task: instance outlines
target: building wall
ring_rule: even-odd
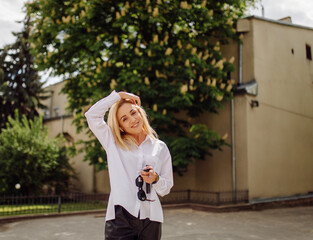
[[[288,196],[299,194],[306,194],[313,191],[313,93],[313,72],[312,61],[306,59],[305,44],[313,45],[313,29],[302,28],[254,18],[242,20],[245,22],[241,30],[243,37],[243,44],[242,51],[243,57],[242,80],[243,84],[253,80],[258,81],[259,89],[258,96],[236,95],[234,99],[235,131],[236,190],[249,189],[249,199],[255,199]],[[214,151],[212,156],[203,161],[196,161],[196,171],[195,188],[203,190],[216,191],[232,190],[231,148],[224,147],[222,152]],[[220,111],[219,115],[212,114],[204,115],[201,121],[222,135],[226,132],[229,136],[227,143],[231,143],[230,112],[230,107],[227,103],[224,109]],[[233,42],[222,51],[226,57],[232,55],[236,57],[235,66],[239,69],[238,60],[238,45]],[[252,108],[250,104],[252,100],[256,100],[260,103],[258,108]],[[231,77],[238,82],[238,71]]]
[[[72,124],[73,118],[66,108],[67,108],[67,100],[66,95],[60,93],[63,86],[65,82],[60,82],[47,87],[46,90],[52,94],[51,97],[43,102],[52,111],[49,111],[49,116],[45,118],[45,125],[49,128],[49,137],[57,137],[62,133],[66,133],[72,138],[73,142],[80,140],[88,140],[88,135],[84,132],[78,134],[76,131],[76,127]],[[71,158],[71,163],[75,170],[77,175],[77,180],[73,180],[74,189],[84,192],[88,193],[97,192],[109,192],[109,184],[107,171],[102,171],[98,173],[94,173],[94,167],[83,161],[83,153]],[[56,111],[54,110],[57,106],[58,111],[58,115],[56,115]],[[44,111],[42,111],[41,114],[45,115]]]
[[[256,98],[260,104],[258,108],[247,107],[247,118],[248,178],[250,199],[288,196],[298,194],[306,194],[313,190],[313,87],[313,62],[306,59],[305,44],[313,45],[313,29],[308,29],[270,22],[259,19],[251,19],[252,31],[247,35],[253,35],[253,43],[255,55],[254,61],[255,65],[255,77],[259,85],[259,95],[255,98],[246,96],[246,103]]]
[[[228,135],[226,142],[234,147],[235,151],[235,176],[233,176],[232,161],[232,147],[224,146],[222,151],[216,150],[212,152],[213,156],[207,156],[205,161],[196,160],[196,184],[195,189],[210,191],[232,191],[234,182],[236,190],[246,190],[248,189],[247,136],[247,111],[248,105],[245,96],[236,96],[234,99],[234,121],[235,125],[234,136],[235,142],[232,144],[231,111],[230,102],[224,104],[224,108],[219,110],[219,114],[204,114],[200,119],[200,123],[206,124],[209,128],[214,130],[221,136]],[[253,55],[254,57],[252,36],[244,34],[244,43],[242,47],[243,58],[242,65],[242,70],[243,82],[248,82],[254,79],[254,66]],[[236,72],[231,73],[231,79],[233,79],[237,84],[239,80],[239,46],[237,42],[232,41],[227,45],[222,47],[222,53],[225,58],[228,59],[234,56],[235,60]],[[249,20],[246,24],[244,32],[250,30],[250,23]]]
[[[231,152],[231,148],[227,146],[223,146],[221,151],[217,150],[211,151],[212,156],[207,156],[205,160],[196,160],[196,188],[194,188],[198,190],[211,191],[231,191],[232,187],[232,183]],[[214,130],[221,136],[228,135],[227,142],[231,144],[230,131],[231,133],[230,124],[230,108],[228,103],[224,109],[219,111],[219,114],[205,114],[201,119],[200,123],[207,124],[209,128]]]

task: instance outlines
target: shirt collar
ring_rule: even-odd
[[[153,140],[148,134],[147,134],[144,141],[138,146],[136,147],[140,147],[143,146],[144,143],[150,141],[151,144]]]

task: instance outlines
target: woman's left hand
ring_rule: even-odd
[[[128,99],[132,100],[134,104],[138,104],[138,106],[141,106],[141,102],[140,97],[134,94],[126,92],[120,92],[118,93],[122,99]]]
[[[140,172],[142,177],[144,181],[145,182],[149,184],[151,184],[156,181],[157,181],[158,177],[158,175],[151,166],[147,166]],[[148,169],[150,170],[147,172],[143,170],[145,170]]]

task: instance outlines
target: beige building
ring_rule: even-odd
[[[67,107],[67,99],[65,95],[60,92],[65,82],[61,82],[54,84],[47,87],[46,91],[50,93],[50,98],[43,102],[49,109],[42,113],[44,116],[44,123],[48,128],[50,137],[56,137],[62,134],[64,135],[69,144],[75,142],[79,140],[88,140],[87,134],[83,133],[77,134],[76,128],[72,122],[73,121],[73,117],[72,113],[68,112]],[[71,162],[77,174],[78,180],[73,183],[76,189],[80,191],[88,193],[100,191],[108,192],[109,190],[108,184],[103,184],[106,188],[96,187],[96,177],[106,175],[103,173],[95,174],[94,167],[83,161],[83,156],[84,155],[80,154],[71,159]],[[101,179],[102,182],[106,182]]]
[[[249,17],[238,22],[237,29],[243,38],[241,46],[234,42],[222,48],[224,56],[228,59],[235,55],[235,63],[238,71],[231,76],[238,84],[234,100],[226,104],[219,114],[208,114],[202,117],[199,122],[205,123],[221,135],[228,134],[228,142],[232,144],[233,148],[225,147],[222,152],[218,151],[213,152],[213,157],[209,157],[204,161],[197,161],[189,167],[188,171],[183,177],[175,176],[175,183],[174,190],[184,190],[188,189],[220,192],[225,191],[248,190],[250,201],[254,201],[299,195],[307,195],[313,192],[313,65],[312,61],[313,29],[292,24],[288,21],[277,21],[256,17]],[[46,112],[46,124],[50,129],[51,136],[56,136],[62,132],[67,134],[69,140],[86,139],[86,134],[77,135],[75,128],[71,123],[72,117],[65,111],[66,99],[64,95],[59,95],[63,82],[48,87],[52,92],[52,98],[46,102],[50,107],[50,111]],[[72,160],[78,174],[79,180],[76,184],[81,191],[88,192],[109,192],[108,176],[106,171],[95,173],[93,167],[82,161],[81,154]]]

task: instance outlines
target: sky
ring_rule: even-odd
[[[261,4],[264,6],[264,17],[270,19],[277,20],[285,17],[290,16],[292,20],[292,23],[312,28],[313,30],[313,0],[262,0],[257,4],[256,4],[255,8],[248,11],[248,15],[262,16]],[[25,14],[22,9],[24,4],[27,0],[0,0],[0,28],[1,32],[0,37],[0,48],[3,48],[5,44],[13,43],[15,39],[11,32],[14,31],[20,31],[22,28],[22,24],[16,22],[23,20]],[[59,81],[56,79],[52,79],[48,81],[52,84],[54,80],[55,81]]]

